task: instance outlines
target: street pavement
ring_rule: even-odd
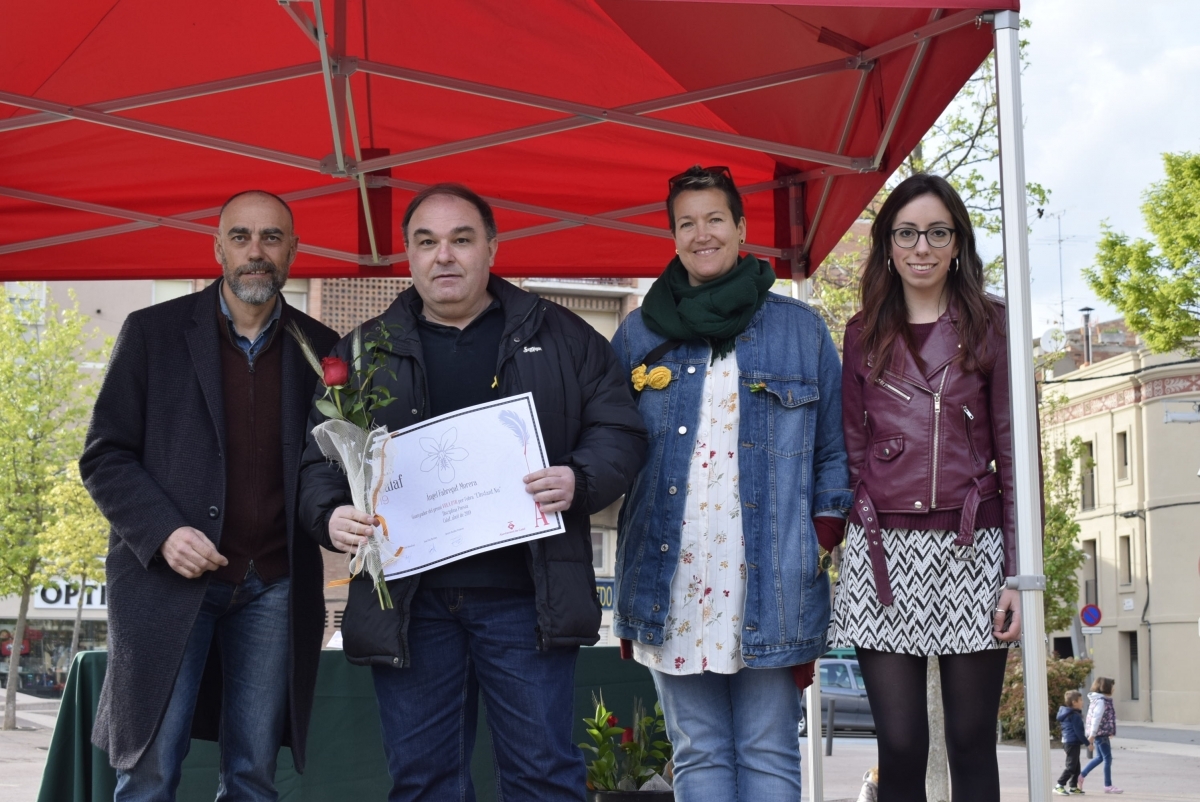
[[[1121,798],[1130,802],[1200,802],[1200,726],[1160,725],[1118,722],[1118,737],[1113,739],[1114,754],[1113,775],[1114,783],[1126,791]],[[7,802],[36,802],[57,711],[58,701],[18,694],[17,714],[18,730],[0,732],[0,800]],[[823,758],[824,802],[854,802],[861,787],[863,772],[875,765],[876,743],[872,736],[836,735],[831,756]],[[998,749],[1002,802],[1022,802],[1028,800],[1026,750],[1021,746],[1001,745]],[[1104,796],[1102,768],[1097,768],[1085,785],[1086,796]],[[1063,765],[1063,754],[1060,749],[1050,757],[1055,776]],[[807,802],[807,757],[803,764]],[[801,739],[802,749],[806,749],[806,741]]]

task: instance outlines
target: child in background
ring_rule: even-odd
[[[1111,696],[1115,680],[1104,677],[1097,677],[1088,696],[1090,704],[1085,729],[1090,744],[1095,745],[1096,757],[1081,771],[1077,786],[1082,789],[1085,779],[1092,769],[1104,761],[1105,794],[1120,794],[1124,792],[1112,784],[1111,775],[1112,753],[1109,739],[1116,734],[1116,725],[1115,710]]]
[[[1054,793],[1060,795],[1082,794],[1079,784],[1080,768],[1080,751],[1083,744],[1087,742],[1082,715],[1082,694],[1076,690],[1066,691],[1064,702],[1056,715],[1061,728],[1061,740],[1066,756],[1066,765],[1054,789]]]

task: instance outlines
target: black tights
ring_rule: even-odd
[[[877,733],[879,761],[879,802],[926,802],[925,783],[929,743],[927,708],[927,658],[859,648],[857,652]],[[953,802],[998,802],[1000,798],[996,745],[996,724],[1008,649],[997,649],[965,654],[939,656],[952,796]]]

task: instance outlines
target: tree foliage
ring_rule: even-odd
[[[1079,596],[1077,572],[1086,557],[1077,544],[1081,529],[1074,516],[1078,508],[1079,489],[1075,467],[1078,463],[1086,471],[1092,467],[1082,462],[1087,458],[1083,440],[1077,436],[1067,441],[1063,427],[1055,425],[1055,415],[1065,404],[1065,398],[1055,397],[1043,400],[1040,411],[1041,447],[1043,467],[1044,529],[1043,544],[1043,572],[1048,583],[1043,595],[1045,632],[1068,630],[1076,613]]]
[[[1095,293],[1122,313],[1130,329],[1140,334],[1151,351],[1164,352],[1182,349],[1194,354],[1200,352],[1200,188],[1200,153],[1163,154],[1166,179],[1151,185],[1145,195],[1141,213],[1154,240],[1132,239],[1106,226],[1098,246],[1095,265],[1083,271],[1088,284]]]
[[[58,513],[50,500],[51,492],[68,474],[68,467],[79,457],[95,391],[95,382],[80,363],[101,361],[99,352],[84,352],[89,335],[84,329],[87,318],[76,307],[66,310],[43,298],[43,285],[16,285],[0,299],[0,595],[17,595],[21,599],[17,625],[16,642],[22,638],[31,590],[45,580],[41,550],[41,534],[56,523]],[[5,729],[15,726],[14,709],[16,682],[9,682]],[[20,650],[15,648],[9,664],[16,664]],[[9,677],[17,677],[16,671],[10,668]]]
[[[896,185],[917,172],[937,174],[947,179],[963,199],[978,234],[997,234],[1002,228],[1000,183],[995,167],[999,158],[998,104],[994,67],[994,56],[990,55],[961,89],[955,99],[888,180],[874,200],[863,212],[863,220],[873,220],[878,207]],[[811,298],[824,317],[840,349],[842,333],[848,320],[858,309],[861,270],[869,250],[869,235],[860,224],[848,231],[837,249],[827,257],[812,277]],[[1025,186],[1029,205],[1045,206],[1050,192],[1039,184],[1030,182]],[[986,267],[989,285],[998,285],[1002,278],[1002,257],[997,256]],[[1021,58],[1024,63],[1027,41],[1020,42]],[[1028,27],[1030,21],[1022,19],[1022,27]]]
[[[80,478],[77,464],[72,462],[58,478],[47,494],[47,502],[52,511],[50,522],[40,535],[39,551],[43,561],[44,574],[60,577],[69,583],[98,583],[104,579],[103,559],[107,553],[109,525],[89,495]]]

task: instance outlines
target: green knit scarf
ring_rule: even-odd
[[[690,286],[687,272],[677,255],[646,293],[642,306],[643,319],[652,331],[666,338],[685,341],[703,339],[712,347],[712,363],[734,350],[736,338],[748,325],[765,300],[776,277],[768,262],[745,254],[729,273],[698,286]]]

